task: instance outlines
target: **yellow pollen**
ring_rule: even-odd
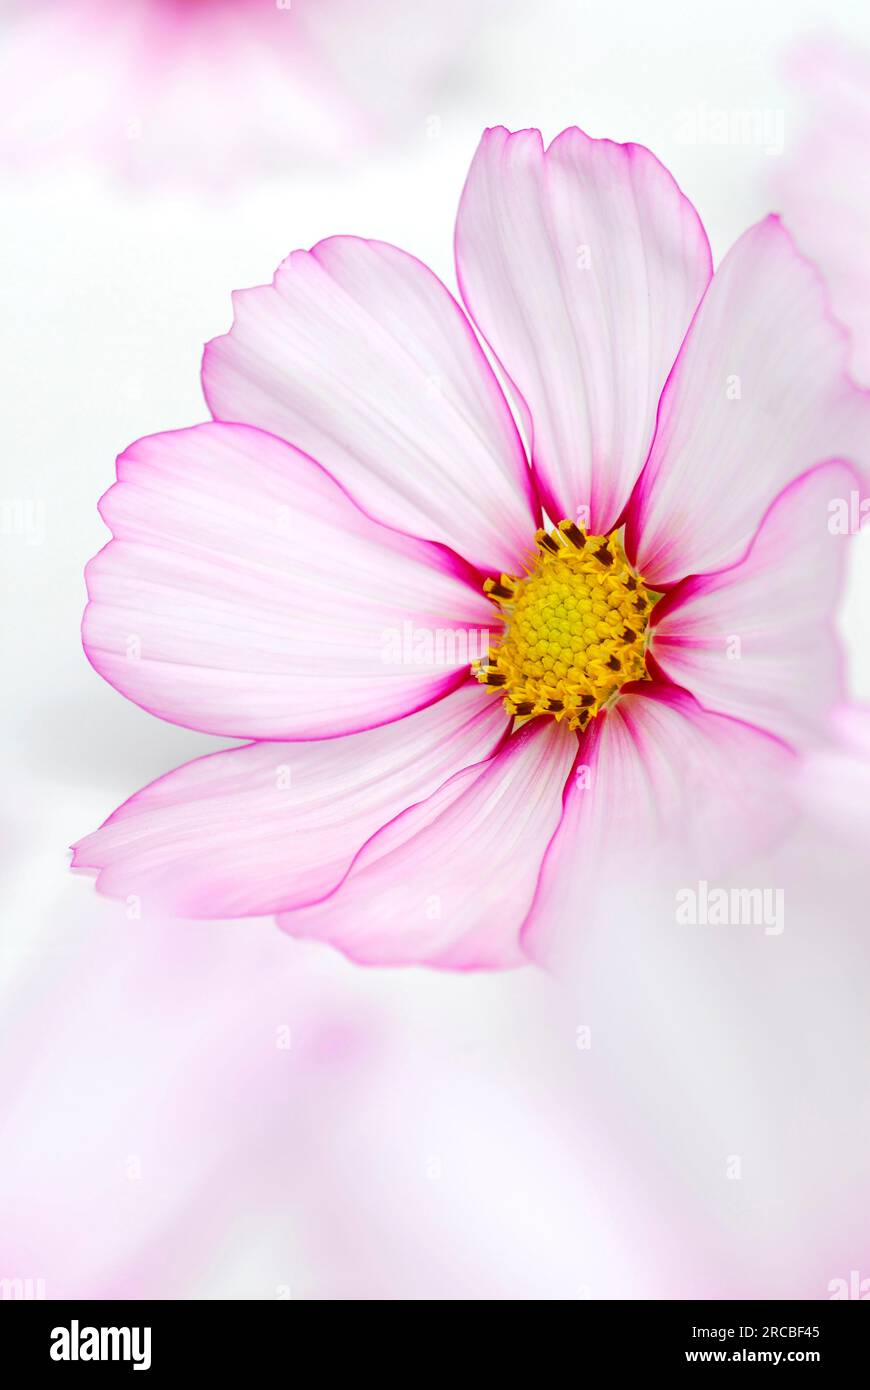
[[[626,682],[649,678],[645,663],[648,618],[660,594],[651,592],[626,559],[619,533],[588,535],[572,521],[564,520],[551,532],[536,532],[537,555],[524,577],[502,575],[499,581],[487,580],[484,589],[501,611],[505,628],[485,659],[475,663],[475,677],[503,697],[507,713],[523,719],[546,713],[568,720],[570,729],[584,729]]]

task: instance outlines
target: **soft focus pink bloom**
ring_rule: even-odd
[[[870,707],[855,704],[842,706],[832,713],[832,740],[809,755],[801,765],[798,785],[802,802],[849,847],[859,849],[864,857],[870,834]]]
[[[130,176],[203,182],[286,168],[287,161],[346,157],[428,115],[425,104],[447,62],[454,63],[471,20],[465,8],[452,0],[429,6],[409,6],[390,0],[179,0],[4,0],[0,7],[3,30],[0,52],[0,160],[5,167],[22,170],[84,158]]]
[[[290,947],[269,922],[183,923],[80,893],[82,884],[55,879],[56,846],[82,802],[83,787],[14,779],[16,846],[6,893],[9,923],[30,913],[31,931],[6,934],[2,956],[5,1004],[0,1022],[0,1264],[3,1277],[44,1278],[48,1297],[333,1298],[821,1297],[832,1279],[866,1268],[870,1121],[864,1086],[870,1029],[866,1000],[866,837],[848,854],[838,830],[825,832],[827,803],[809,787],[808,808],[824,812],[794,844],[789,834],[770,858],[741,865],[736,884],[776,884],[785,894],[785,931],[769,936],[760,925],[677,925],[671,899],[661,904],[632,878],[604,923],[582,923],[577,979],[567,983],[528,969],[468,978],[448,971],[362,972],[309,942]],[[741,1182],[727,1180],[734,1154],[742,1164]],[[21,958],[14,989],[8,988],[8,965]]]
[[[798,102],[797,136],[790,140],[788,153],[772,176],[772,192],[801,248],[818,262],[828,280],[833,308],[854,335],[852,363],[857,379],[870,384],[870,102],[870,54],[835,38],[804,40],[790,55],[788,70]]]
[[[468,317],[436,277],[412,257],[388,245],[339,236],[285,260],[271,285],[237,294],[233,330],[207,347],[202,378],[214,422],[140,441],[124,453],[101,509],[115,539],[90,563],[83,643],[94,668],[129,698],[172,722],[255,743],[195,761],[146,787],[75,848],[75,866],[97,871],[100,889],[198,917],[276,914],[287,932],[329,940],[359,962],[422,962],[454,968],[505,966],[556,949],[623,888],[690,863],[712,873],[724,849],[755,848],[781,825],[795,756],[824,739],[827,713],[845,693],[832,622],[845,550],[828,508],[853,489],[870,452],[870,401],[845,375],[845,337],[828,315],[818,279],[775,217],[746,231],[714,274],[700,219],[650,152],[566,131],[545,151],[537,131],[485,133],[462,196],[456,232],[457,272]],[[499,607],[482,596],[483,581],[522,575],[531,564],[542,508],[551,522],[581,517],[590,537],[624,530],[626,554],[647,588],[665,594],[651,612],[646,680],[628,680],[578,732],[546,713],[515,728],[499,700],[471,679],[465,640],[438,656],[429,648],[385,662],[383,636],[392,632],[503,635]],[[517,405],[519,428],[471,325],[488,342]]]
[[[861,1103],[870,1024],[862,981],[867,956],[865,847],[850,856],[816,824],[793,846],[789,835],[773,859],[741,870],[740,883],[776,883],[786,895],[785,932],[769,937],[761,926],[682,926],[628,884],[625,907],[583,933],[575,987],[535,970],[467,978],[412,970],[402,980],[351,970],[341,958],[301,943],[292,951],[268,923],[176,924],[100,901],[74,904],[67,884],[48,913],[49,930],[28,943],[29,970],[0,1021],[0,1261],[4,1277],[44,1278],[47,1297],[445,1298],[828,1297],[830,1280],[866,1268],[869,1107]],[[37,883],[47,867],[26,838],[14,865],[18,882]],[[56,828],[67,822],[75,798],[55,786],[40,814]],[[727,1180],[736,1155],[742,1181]]]
[[[288,953],[281,937],[261,924],[200,927],[151,917],[122,921],[90,909],[85,920],[63,911],[63,940],[44,952],[0,1023],[0,1266],[4,1278],[43,1280],[47,1298],[387,1298],[578,1297],[598,1291],[635,1296],[680,1281],[668,1216],[631,1195],[630,1158],[607,1152],[606,1134],[575,1091],[578,1054],[550,980],[530,972],[490,980],[489,1014],[472,1005],[459,977],[416,977],[410,994],[379,991],[375,974],[364,979],[312,948]]]

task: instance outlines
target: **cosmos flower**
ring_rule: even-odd
[[[196,918],[274,915],[290,934],[329,940],[357,961],[467,968],[519,965],[608,908],[610,897],[687,850],[706,865],[723,846],[756,845],[781,814],[795,758],[825,738],[827,711],[842,697],[843,668],[832,624],[845,549],[830,508],[855,487],[867,448],[870,402],[845,374],[843,333],[828,315],[817,276],[775,217],[748,229],[714,272],[698,214],[651,152],[566,131],[545,150],[538,131],[486,131],[459,204],[455,256],[464,309],[422,263],[390,245],[340,236],[288,257],[270,285],[238,293],[232,331],[207,346],[202,379],[213,422],[141,440],[126,451],[100,510],[114,538],[90,564],[83,642],[94,668],[123,694],[165,720],[252,743],[192,761],[142,790],[76,847],[74,865],[97,872],[99,889]],[[505,391],[474,331],[490,345]]]
[[[455,0],[415,8],[385,0],[213,0],[43,0],[36,6],[21,0],[0,0],[3,35],[0,47],[0,111],[3,115],[0,160],[8,170],[83,160],[136,179],[221,183],[248,174],[286,168],[287,162],[344,158],[427,117],[420,105],[437,87],[440,73],[453,63],[471,18]]]

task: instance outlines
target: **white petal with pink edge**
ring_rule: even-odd
[[[340,887],[321,903],[279,918],[280,925],[295,936],[325,939],[357,962],[371,964],[425,964],[453,969],[505,968],[525,963],[518,933],[533,896],[542,855],[559,820],[564,785],[577,749],[576,736],[550,718],[534,722],[513,735],[492,758],[457,775],[431,797],[388,824],[363,847]]]
[[[580,506],[590,507],[590,528],[597,533],[609,531],[619,518],[650,447],[660,392],[712,271],[709,245],[697,214],[662,165],[644,147],[591,139],[576,128],[564,131],[545,152],[539,131],[510,132],[497,128],[486,131],[472,164],[460,206],[456,230],[457,271],[464,301],[517,393],[533,443],[532,456],[544,503],[553,520],[577,516]]]
[[[583,935],[623,912],[652,913],[653,904],[674,902],[682,886],[710,877],[780,833],[792,813],[788,782],[797,760],[784,744],[759,730],[725,716],[705,711],[689,693],[666,685],[637,685],[596,719],[582,742],[567,786],[563,816],[547,850],[535,899],[522,933],[523,946],[534,958],[555,963],[572,961],[583,948]]]
[[[103,498],[100,509],[115,538],[87,567],[90,602],[83,621],[83,643],[93,666],[116,688],[149,711],[175,723],[228,737],[322,738],[386,723],[436,700],[460,684],[490,619],[490,606],[468,581],[460,563],[442,548],[403,536],[367,518],[323,469],[283,441],[247,427],[211,424],[139,440],[118,461],[118,482]]]
[[[141,790],[74,848],[74,867],[98,871],[98,890],[116,898],[136,894],[144,902],[181,916],[218,918],[272,914],[318,898],[336,886],[358,850],[371,835],[411,805],[427,797],[455,773],[490,756],[507,733],[508,724],[500,704],[471,683],[429,707],[392,724],[335,739],[301,743],[263,742],[211,754],[178,768]]]
[[[656,438],[627,513],[626,548],[650,585],[670,585],[689,575],[716,571],[736,561],[744,552],[770,503],[789,482],[818,463],[837,458],[870,466],[870,395],[857,388],[846,373],[848,342],[840,326],[831,318],[816,268],[802,258],[777,218],[771,216],[745,233],[726,256],[705,295],[662,396]]]
[[[289,256],[270,285],[238,292],[234,297],[235,318],[231,332],[206,346],[202,383],[214,417],[257,425],[283,437],[317,458],[371,516],[409,533],[446,544],[483,569],[514,571],[525,557],[537,520],[530,475],[517,429],[500,388],[462,310],[437,277],[413,257],[389,245],[341,235]]]
[[[848,540],[835,527],[837,503],[846,507],[861,479],[847,464],[822,464],[788,486],[768,511],[746,557],[728,570],[687,580],[672,591],[653,610],[651,652],[662,669],[676,683],[689,689],[705,707],[758,725],[797,746],[823,737],[827,712],[843,695],[843,657],[833,618],[843,579]]]
[[[870,834],[870,706],[846,703],[835,710],[829,722],[831,736],[828,745],[813,750],[801,763],[798,785],[807,815],[824,829],[832,829],[845,843],[858,845],[866,863],[866,848]],[[866,904],[861,915],[866,917]]]

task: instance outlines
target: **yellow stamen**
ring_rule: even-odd
[[[573,521],[563,520],[553,532],[537,531],[535,538],[538,553],[524,577],[502,575],[498,581],[487,580],[483,588],[504,616],[504,631],[485,659],[475,664],[475,677],[503,697],[507,712],[522,720],[546,713],[582,731],[627,681],[648,679],[645,661],[649,613],[660,595],[650,591],[628,563],[617,530],[606,536],[585,534]]]

